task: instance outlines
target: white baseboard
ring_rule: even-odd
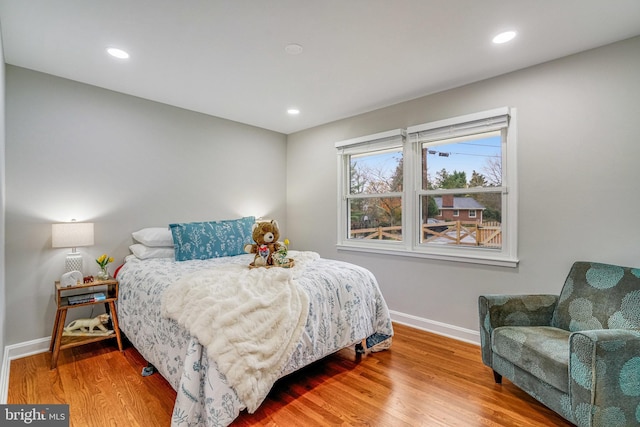
[[[462,341],[477,345],[480,345],[480,338],[479,331],[476,331],[436,321],[427,319],[412,315],[390,310],[392,321],[416,328]]]
[[[4,348],[4,353],[2,361],[2,366],[0,372],[0,404],[7,404],[10,367],[11,360],[49,351],[50,341],[51,337],[47,337],[25,342],[11,345]]]
[[[10,362],[7,354],[8,352],[6,347],[5,347],[3,356],[2,361],[2,365],[0,368],[0,404],[6,404],[7,402],[8,389],[9,377],[9,372]]]

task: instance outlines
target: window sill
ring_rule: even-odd
[[[516,258],[510,258],[495,256],[491,256],[488,254],[481,254],[485,256],[462,254],[454,254],[414,251],[408,250],[404,248],[390,246],[388,247],[378,247],[343,244],[336,244],[337,251],[347,251],[382,254],[388,255],[430,259],[478,264],[514,268],[518,266],[519,260]]]

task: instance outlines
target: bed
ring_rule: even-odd
[[[289,251],[296,264],[291,268],[252,269],[248,267],[254,256],[245,254],[200,260],[176,261],[172,258],[140,258],[131,254],[117,273],[120,289],[117,305],[120,329],[139,352],[170,384],[177,392],[172,418],[172,426],[225,426],[230,424],[242,410],[255,411],[276,380],[343,348],[364,342],[367,349],[381,350],[390,347],[393,331],[388,309],[374,276],[366,269],[349,263],[321,258],[316,253]],[[294,320],[278,319],[274,324],[283,329],[274,335],[271,327],[266,331],[249,331],[250,338],[239,351],[247,356],[237,357],[219,350],[220,340],[235,343],[241,334],[234,330],[245,321],[245,314],[233,318],[235,308],[217,304],[228,298],[246,301],[251,298],[236,296],[248,292],[258,292],[260,296],[272,292],[273,301],[285,301],[295,308]],[[262,366],[264,361],[275,357],[255,359],[255,348],[280,338],[295,330],[289,342],[277,343],[281,350],[280,361],[272,364],[269,371],[253,371],[253,364]],[[207,328],[202,326],[202,319],[193,319],[195,312],[199,315],[209,310],[207,321],[214,319],[215,325]],[[229,295],[203,295],[208,285],[218,288]],[[265,281],[263,277],[272,277],[271,289],[264,290],[254,287]],[[234,281],[245,288],[229,292]],[[228,281],[221,285],[215,281],[225,276]],[[243,379],[242,369],[250,371]],[[273,334],[262,340],[262,334]],[[230,336],[222,339],[228,329]],[[259,326],[263,321],[253,319]],[[189,295],[195,293],[189,304]],[[247,286],[247,280],[254,282]]]

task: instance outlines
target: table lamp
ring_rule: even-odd
[[[76,270],[82,272],[82,256],[75,248],[83,246],[90,246],[94,244],[94,223],[82,223],[73,221],[69,223],[64,223],[52,224],[52,248],[70,248],[73,250],[66,256],[65,267],[65,271],[68,272]]]

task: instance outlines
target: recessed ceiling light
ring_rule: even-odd
[[[300,110],[295,108],[291,108],[287,110],[287,113],[290,115],[298,115],[300,112]]]
[[[506,43],[506,42],[510,41],[515,38],[517,33],[514,31],[506,31],[497,35],[492,39],[493,43],[498,44]]]
[[[107,51],[111,56],[121,59],[127,59],[129,58],[129,54],[125,51],[117,48],[108,48]]]
[[[292,43],[285,46],[285,52],[291,55],[296,55],[302,53],[303,49],[303,48],[300,44]]]

